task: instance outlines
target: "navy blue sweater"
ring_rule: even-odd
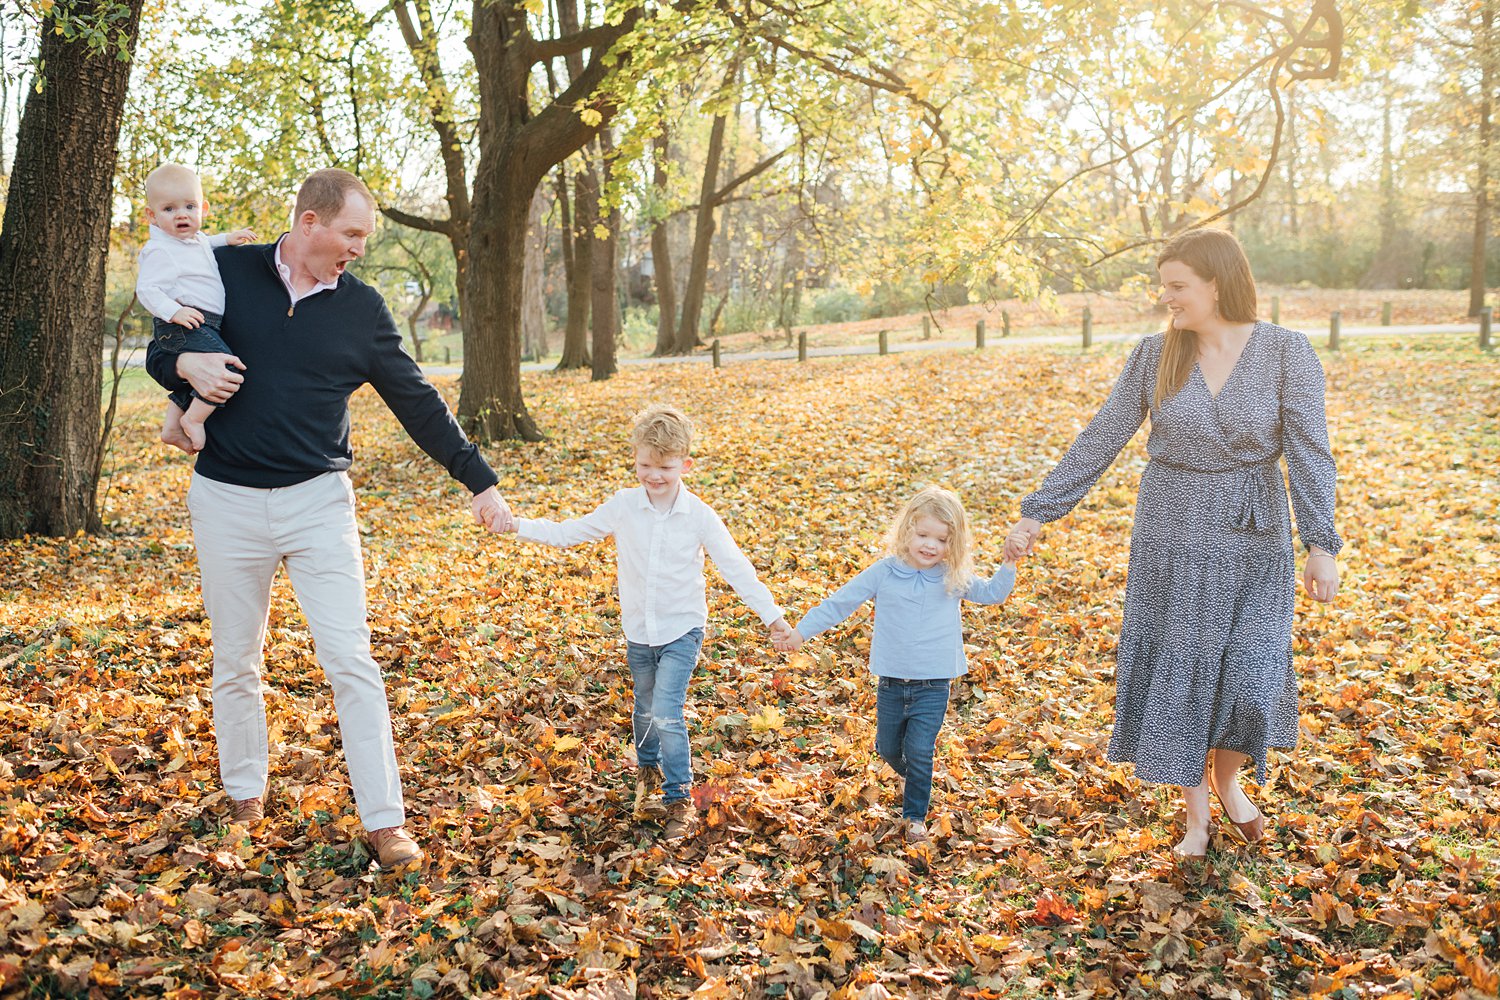
[[[215,252],[226,295],[222,336],[247,367],[239,390],[207,423],[207,444],[196,460],[196,473],[215,481],[254,488],[281,488],[327,472],[348,470],[352,462],[348,398],[365,382],[373,386],[415,442],[474,494],[496,484],[498,478],[456,422],[443,399],[404,350],[395,322],[379,293],[349,273],[342,274],[336,286],[292,304],[275,267],[275,244],[219,247]],[[175,372],[176,356],[158,350],[153,342],[147,353],[146,371],[168,391],[189,387]]]

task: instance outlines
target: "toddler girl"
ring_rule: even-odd
[[[972,541],[963,506],[957,494],[933,486],[919,491],[905,506],[886,537],[886,555],[806,614],[789,638],[773,643],[778,650],[789,651],[843,621],[867,600],[875,601],[875,620],[869,667],[878,679],[876,749],[904,781],[903,818],[907,842],[927,843],[926,819],[930,801],[935,743],[946,713],[951,679],[967,672],[960,616],[961,600],[998,605],[1011,593],[1015,579],[1015,563],[1006,561],[991,579],[975,577],[972,567]]]

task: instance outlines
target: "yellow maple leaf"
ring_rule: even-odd
[[[781,730],[786,724],[785,718],[776,705],[767,705],[758,713],[750,718],[751,727],[753,732],[758,733]]]

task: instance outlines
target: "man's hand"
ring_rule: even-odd
[[[203,313],[192,307],[183,306],[175,312],[171,319],[172,323],[190,329],[197,329],[204,321]]]
[[[505,500],[501,496],[493,486],[473,496],[471,503],[471,509],[477,523],[493,533],[515,532],[517,527],[513,516]]]
[[[257,234],[251,229],[245,228],[232,231],[226,234],[226,241],[228,245],[237,246],[254,242],[258,239]]]
[[[243,371],[246,367],[236,356],[217,353],[196,353],[186,352],[179,355],[176,364],[176,372],[178,376],[188,381],[199,397],[214,403],[224,403],[237,391],[245,378],[239,373],[228,369],[225,365],[233,365]]]

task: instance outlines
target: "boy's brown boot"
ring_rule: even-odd
[[[698,825],[698,812],[690,798],[682,798],[666,804],[666,822],[664,830],[664,838],[669,841],[680,841],[696,833]]]
[[[264,819],[264,802],[261,796],[244,800],[231,800],[231,822],[246,825],[254,825]]]
[[[383,868],[389,868],[420,860],[424,855],[421,849],[402,827],[390,827],[368,832],[366,840],[372,853]]]
[[[646,765],[638,768],[635,785],[633,811],[634,818],[641,819],[652,817],[660,817],[665,811],[665,804],[658,798],[653,798],[661,792],[663,781],[661,772],[656,766]]]

